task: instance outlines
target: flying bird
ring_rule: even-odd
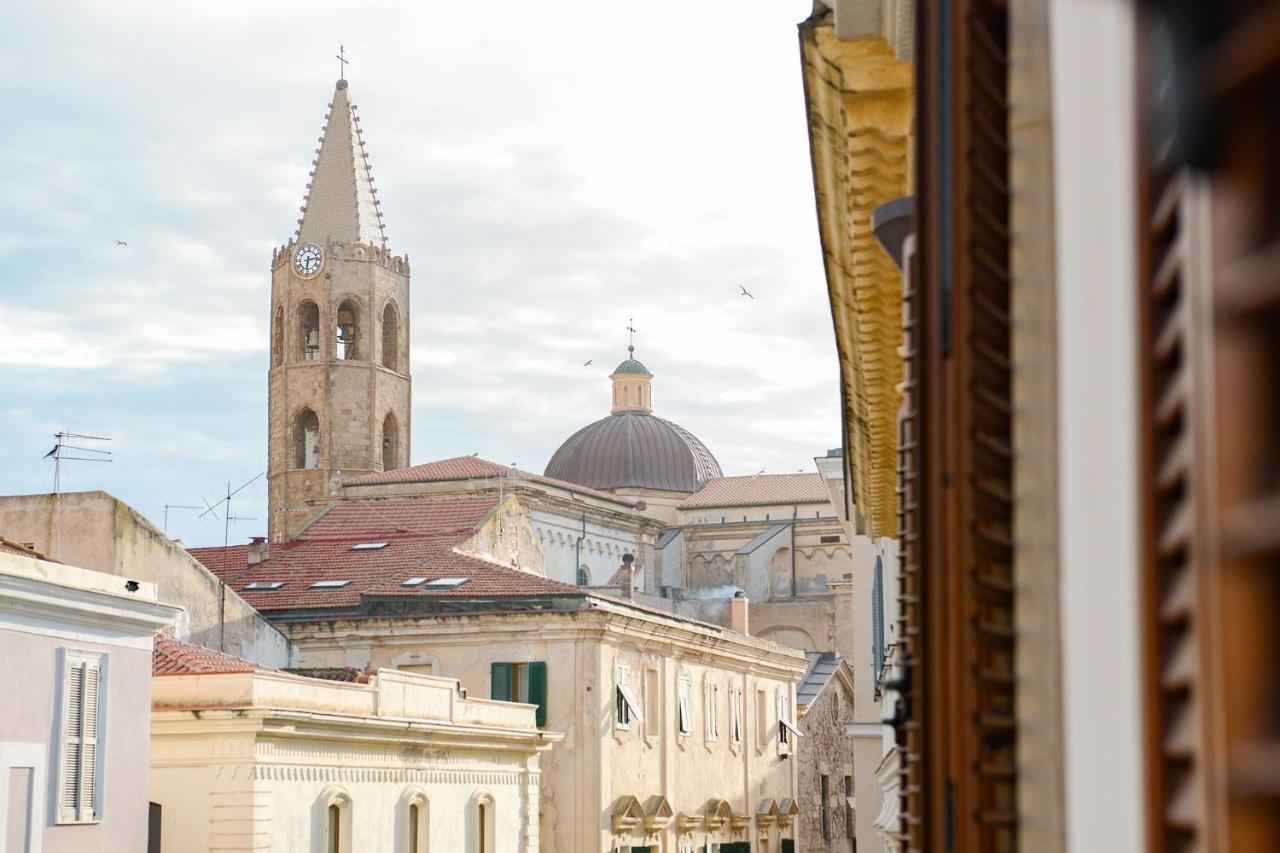
[[[741,285],[739,285],[741,293],[740,295],[745,296],[749,298],[754,299],[754,297],[746,288]]]
[[[114,245],[127,247],[128,245],[127,241],[116,239]]]
[[[584,364],[583,366],[589,366],[593,363],[593,359],[588,359]]]

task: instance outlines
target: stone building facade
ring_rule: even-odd
[[[796,837],[800,849],[809,853],[856,853],[856,831],[854,746],[848,731],[856,723],[853,673],[842,658],[832,653],[809,653],[811,667],[797,690],[798,725],[802,734],[797,751],[798,785],[800,796]],[[869,824],[874,817],[873,813],[864,818]]]
[[[289,537],[314,515],[322,499],[336,493],[343,478],[407,466],[410,434],[409,305],[410,268],[407,258],[390,254],[355,107],[350,101],[346,81],[339,81],[330,107],[296,235],[272,255],[268,476],[270,536],[273,542]]]

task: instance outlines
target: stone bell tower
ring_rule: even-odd
[[[344,478],[406,466],[409,455],[411,381],[409,373],[409,260],[390,252],[359,121],[346,80],[337,80],[294,239],[273,253],[272,263],[268,481],[271,541],[288,539],[323,507]]]

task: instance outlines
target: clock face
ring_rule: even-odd
[[[323,260],[323,251],[313,243],[307,243],[299,247],[295,254],[293,262],[295,270],[301,277],[311,277],[317,273]]]

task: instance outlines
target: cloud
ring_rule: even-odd
[[[0,314],[14,332],[0,351],[12,435],[0,451],[3,491],[48,490],[50,432],[66,425],[114,436],[115,463],[64,472],[70,488],[107,488],[159,521],[164,505],[211,497],[262,469],[266,454],[266,360],[271,251],[291,237],[336,68],[336,41],[344,42],[393,250],[412,257],[413,459],[473,452],[538,471],[565,436],[608,412],[608,370],[625,355],[627,321],[635,318],[638,354],[654,372],[657,412],[689,427],[711,447],[728,473],[794,470],[839,441],[839,385],[814,214],[795,24],[809,13],[809,3],[657,2],[636,10],[577,0],[545,4],[378,3],[353,18],[346,6],[329,2],[58,4],[19,0],[0,35],[0,48],[10,59],[9,115],[16,132],[0,136]],[[231,529],[233,539],[265,527],[265,487],[247,489],[240,512],[263,520]],[[194,543],[221,541],[221,534],[177,512],[170,529]]]

